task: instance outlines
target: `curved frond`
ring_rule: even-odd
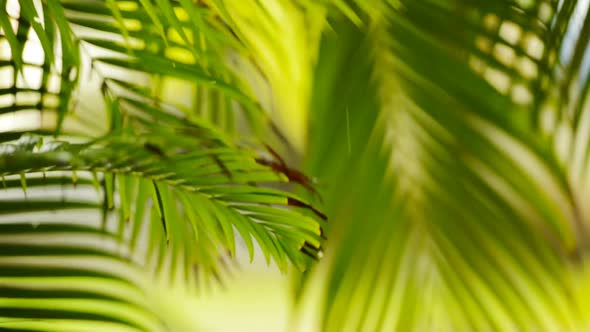
[[[255,242],[267,257],[284,269],[291,263],[303,269],[318,253],[321,241],[321,219],[313,208],[298,197],[267,186],[287,180],[260,163],[253,152],[228,146],[205,135],[193,136],[195,127],[175,128],[176,134],[161,124],[148,134],[138,136],[110,135],[95,142],[79,144],[51,140],[44,143],[42,137],[26,135],[15,141],[0,144],[0,162],[5,189],[0,208],[0,248],[0,286],[3,290],[0,300],[0,326],[11,331],[61,331],[80,329],[91,331],[106,328],[123,331],[166,331],[167,327],[157,308],[158,300],[149,295],[155,279],[189,290],[208,283],[211,277],[220,278],[228,263],[223,255],[233,255],[240,236],[253,258]]]
[[[335,13],[323,38],[317,69],[313,102],[315,122],[325,125],[310,133],[314,142],[308,162],[311,174],[335,184],[326,192],[328,211],[336,224],[329,238],[336,238],[324,262],[328,264],[322,331],[528,330],[575,331],[587,326],[588,313],[578,292],[582,285],[574,277],[587,254],[587,214],[577,195],[587,187],[585,179],[586,167],[581,165],[574,181],[570,154],[557,143],[563,132],[542,127],[545,116],[552,116],[558,126],[571,126],[576,120],[564,108],[568,98],[558,91],[566,88],[579,96],[575,103],[585,100],[584,84],[578,85],[560,75],[561,71],[580,73],[580,59],[586,57],[581,45],[588,44],[582,32],[572,41],[562,29],[585,31],[587,24],[570,26],[576,15],[584,15],[574,1],[564,1],[561,8],[555,2],[468,1],[379,1],[374,3],[357,0],[355,7],[364,24],[358,27]],[[561,51],[569,46],[577,50],[578,63],[569,61]]]
[[[223,273],[232,268],[230,260],[243,245],[253,260],[256,249],[262,252],[268,262],[274,261],[284,272],[291,264],[303,271],[320,255],[326,217],[307,201],[285,190],[295,183],[313,191],[304,175],[288,167],[272,148],[276,136],[286,142],[259,102],[262,95],[243,74],[263,76],[250,45],[218,6],[208,1],[93,1],[0,0],[0,174],[7,188],[0,204],[0,329],[11,331],[176,331],[150,289],[160,282],[191,291],[223,277]]]
[[[67,172],[50,172],[46,174],[32,173],[27,176],[27,190],[23,193],[20,175],[3,177],[4,185],[0,216],[0,290],[0,327],[7,331],[98,331],[106,329],[114,331],[167,331],[166,327],[159,317],[150,291],[152,283],[142,267],[145,262],[138,250],[133,251],[127,238],[118,233],[119,226],[125,223],[110,212],[108,227],[103,227],[101,196],[94,186],[91,175],[85,172],[76,175],[76,187],[72,186],[72,174]],[[141,228],[146,229],[147,222]]]
[[[3,143],[2,174],[7,175],[44,171],[86,171],[115,174],[109,181],[116,181],[117,186],[110,185],[111,192],[116,186],[121,204],[130,205],[153,196],[154,208],[158,213],[165,240],[174,242],[174,236],[182,238],[186,232],[186,224],[195,223],[193,230],[204,227],[209,236],[215,236],[213,243],[221,245],[235,254],[234,226],[245,241],[252,256],[253,252],[252,235],[268,258],[272,257],[283,268],[288,260],[303,268],[300,248],[305,243],[317,252],[320,248],[321,236],[320,225],[323,221],[305,201],[291,194],[269,187],[270,184],[289,181],[266,166],[260,164],[254,152],[229,146],[204,135],[192,136],[197,127],[167,128],[162,124],[152,131],[138,136],[108,136],[91,144],[76,144],[54,141],[37,147],[40,140],[26,135],[15,143]],[[129,220],[131,210],[129,206],[121,206],[124,219]],[[149,195],[140,190],[141,198],[133,196],[140,187],[148,191]],[[107,205],[113,208],[112,197]],[[309,216],[303,215],[307,209]]]

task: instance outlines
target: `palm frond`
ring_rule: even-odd
[[[320,2],[306,1],[290,1],[286,0],[249,2],[236,6],[231,1],[213,0],[212,4],[219,10],[221,16],[235,32],[243,43],[253,59],[253,64],[257,70],[249,69],[249,63],[237,62],[238,68],[248,76],[263,98],[265,109],[272,110],[271,115],[288,140],[294,147],[297,153],[303,153],[307,144],[308,108],[312,85],[311,79],[321,32],[325,21],[325,5]]]
[[[135,3],[112,1],[52,2],[39,8],[31,1],[24,1],[12,19],[22,29],[13,32],[10,19],[2,22],[12,52],[6,59],[6,68],[12,69],[14,78],[3,94],[18,99],[22,89],[38,94],[48,91],[59,97],[59,106],[55,113],[56,129],[40,130],[41,134],[59,134],[68,110],[79,107],[70,103],[80,69],[88,65],[93,74],[99,77],[111,132],[98,138],[92,132],[77,145],[61,138],[44,143],[41,136],[22,136],[17,142],[18,132],[6,136],[1,148],[1,172],[8,186],[23,188],[28,198],[5,203],[4,215],[8,218],[30,210],[32,205],[38,211],[92,208],[102,216],[99,224],[79,230],[72,221],[57,223],[62,232],[46,235],[44,230],[56,222],[51,220],[29,229],[27,221],[6,227],[17,227],[19,235],[6,233],[3,271],[25,256],[23,275],[10,276],[3,284],[2,328],[10,330],[42,330],[93,329],[157,331],[166,329],[152,304],[158,301],[147,296],[152,278],[194,289],[222,276],[229,256],[235,256],[236,243],[243,243],[253,259],[255,245],[285,271],[290,262],[302,270],[319,254],[324,216],[303,199],[281,190],[290,179],[270,167],[272,162],[253,148],[240,147],[234,143],[236,106],[245,109],[253,127],[265,124],[266,118],[246,87],[225,64],[226,49],[238,50],[240,45],[211,13],[195,3],[158,1],[162,11],[155,12],[148,2]],[[53,173],[67,171],[65,186],[77,188],[90,186],[79,174],[94,174],[93,186],[99,189],[100,197],[88,204],[61,204],[54,192],[43,201],[27,202],[43,184],[53,184]],[[199,99],[194,105],[169,105],[159,90],[150,89],[156,81],[179,79],[193,86]],[[45,56],[36,69],[42,74],[40,86],[20,87],[16,77],[31,77],[25,71],[31,65],[24,48],[33,42]],[[124,301],[107,292],[87,287],[111,286],[112,280],[134,286],[123,293],[137,292]],[[43,117],[52,111],[37,101],[35,105],[8,103],[4,112],[16,113],[21,110],[38,109]],[[118,249],[113,254],[110,244],[90,250],[76,244],[83,240],[100,241],[107,237]],[[16,246],[10,238],[18,238],[21,233],[47,244],[34,250],[30,241]],[[70,281],[80,282],[80,292],[66,290]],[[44,180],[30,177],[37,172],[44,173]],[[58,44],[63,48],[60,56],[53,52]],[[37,20],[41,12],[46,17],[42,25]],[[59,244],[59,239],[74,244],[65,247]],[[76,268],[69,267],[81,261],[88,262]],[[58,73],[57,89],[47,85],[56,85],[54,72]],[[117,308],[124,305],[130,308],[117,313]],[[200,14],[188,20],[187,12]],[[82,52],[82,66],[77,52]],[[40,310],[51,305],[56,309]],[[91,119],[95,123],[105,118]]]
[[[61,331],[72,329],[92,330],[103,328],[125,331],[165,331],[166,326],[156,306],[157,300],[148,295],[154,278],[175,286],[195,290],[210,282],[211,277],[220,278],[227,266],[225,255],[235,255],[237,238],[241,237],[253,258],[255,240],[268,260],[273,259],[284,270],[289,262],[303,269],[319,250],[322,239],[319,225],[323,222],[309,205],[296,196],[271,188],[268,184],[284,182],[274,171],[258,163],[254,152],[229,146],[202,133],[194,137],[196,126],[167,128],[162,123],[140,136],[111,135],[90,143],[76,144],[27,135],[0,145],[0,163],[6,191],[1,205],[2,251],[0,255],[2,296],[0,326],[6,330]]]
[[[40,147],[38,151],[33,151],[38,141],[25,137],[15,144],[4,143],[3,147],[6,152],[2,157],[3,175],[19,174],[35,171],[85,171],[117,174],[150,180],[154,195],[154,204],[167,239],[186,232],[186,219],[197,223],[209,217],[214,227],[208,231],[221,230],[224,235],[216,240],[226,248],[235,248],[233,226],[242,235],[252,254],[251,235],[258,241],[263,250],[284,267],[288,259],[300,266],[301,256],[298,250],[306,242],[319,250],[321,218],[315,214],[309,203],[294,195],[269,187],[288,180],[257,161],[257,156],[254,152],[229,146],[197,131],[198,136],[193,136],[197,127],[167,128],[161,123],[152,130],[141,135],[110,135],[93,143],[73,144],[62,142],[50,142]],[[136,192],[142,183],[129,183],[124,177],[117,181],[121,204],[131,205],[137,200],[130,193]],[[177,211],[176,202],[191,203],[183,206],[184,214]],[[130,207],[123,206],[122,211],[125,219],[129,219]],[[302,215],[306,209],[309,213],[309,218]],[[180,224],[180,231],[173,227]],[[168,210],[172,211],[168,218]]]
[[[329,238],[335,239],[324,263],[328,264],[322,331],[526,330],[577,330],[587,325],[587,313],[577,292],[581,284],[573,282],[577,264],[587,253],[586,218],[576,193],[587,184],[571,180],[571,165],[555,145],[560,135],[539,125],[548,113],[565,125],[574,119],[563,115],[563,106],[547,108],[565,101],[558,92],[564,84],[575,92],[582,86],[560,78],[558,63],[567,62],[559,53],[566,44],[587,43],[586,39],[567,40],[561,30],[573,20],[575,1],[565,1],[561,8],[550,2],[470,1],[380,1],[374,7],[360,0],[356,9],[365,24],[358,26],[335,14],[329,24],[335,32],[325,32],[317,68],[313,99],[314,121],[323,125],[312,133],[309,172],[333,185],[326,194],[329,213],[337,224]],[[565,68],[565,72],[579,72],[579,64]],[[577,58],[585,58],[580,45]],[[346,209],[354,202],[355,210]]]
[[[250,130],[260,137],[268,134],[269,119],[262,109],[241,73],[233,69],[227,59],[240,59],[248,56],[241,42],[217,15],[206,3],[158,1],[109,2],[87,1],[64,1],[63,4],[68,21],[72,24],[84,53],[90,57],[91,66],[105,84],[106,90],[116,90],[120,93],[137,92],[156,101],[165,101],[181,108],[187,117],[194,119],[206,119],[229,133],[238,133],[238,120],[245,116]],[[167,91],[180,87],[189,94],[179,98],[177,94],[171,96]]]
[[[42,11],[33,0],[19,2],[13,1],[4,1],[0,2],[2,13],[0,23],[3,47],[7,51],[0,59],[0,67],[2,79],[0,83],[0,95],[4,98],[0,104],[0,114],[17,112],[30,121],[31,115],[42,111],[46,115],[51,114],[56,120],[56,132],[59,133],[64,123],[65,116],[71,107],[74,90],[77,83],[81,62],[74,37],[69,25],[65,20],[63,10],[58,2],[41,3]]]
[[[165,180],[167,184],[177,184],[184,190],[205,190],[202,197],[231,197],[244,205],[238,208],[229,205],[237,202],[227,200],[221,205],[212,205],[212,216],[224,219],[251,214],[264,223],[272,224],[271,217],[284,218],[276,226],[276,232],[289,237],[288,230],[290,226],[284,224],[294,208],[312,209],[309,204],[293,196],[283,196],[276,190],[259,188],[256,182],[284,182],[288,180],[257,161],[253,154],[241,153],[233,154],[239,149],[228,143],[232,138],[220,133],[228,126],[200,115],[201,109],[191,110],[167,105],[161,101],[158,95],[140,83],[142,79],[179,78],[191,83],[196,82],[198,89],[205,88],[225,102],[228,110],[232,112],[236,102],[251,111],[261,112],[256,102],[244,92],[234,73],[229,70],[222,59],[227,47],[239,48],[239,42],[233,38],[228,28],[219,28],[223,23],[211,15],[215,13],[205,5],[186,2],[179,3],[157,2],[163,10],[156,13],[148,2],[99,2],[95,1],[55,2],[39,8],[29,0],[18,5],[18,21],[32,26],[44,51],[47,65],[69,69],[66,76],[79,69],[79,46],[89,59],[91,68],[101,76],[102,92],[114,134],[107,135],[103,141],[89,150],[80,146],[60,144],[69,151],[51,151],[46,154],[9,154],[5,174],[29,171],[25,166],[38,161],[37,168],[49,167],[82,168],[98,171],[141,174],[155,181]],[[285,250],[274,241],[275,236],[259,235],[262,228],[234,225],[243,235],[252,231],[279,262],[286,263]],[[170,166],[176,161],[188,168],[184,174],[151,163],[150,157]],[[223,222],[227,248],[233,248],[233,229]],[[24,63],[24,54],[13,53],[11,63]],[[85,48],[89,45],[102,49],[102,55],[96,56]],[[108,65],[120,70],[109,70],[107,76],[97,68],[101,65]],[[209,98],[209,107],[218,114],[221,105]],[[59,112],[56,133],[59,133],[66,107]],[[61,45],[64,51],[61,57],[54,56],[52,51],[56,45]],[[261,203],[270,208],[252,207],[255,197],[260,197]],[[75,80],[65,84],[62,79],[62,86],[67,86],[67,93],[71,95]],[[49,37],[56,26],[61,35],[59,40]],[[40,26],[37,18],[41,12],[49,18]],[[192,199],[172,194],[173,202]],[[286,210],[282,206],[280,212],[273,211],[273,204],[289,206]],[[8,104],[6,111],[17,112],[19,107]],[[12,43],[11,50],[22,50],[22,44]],[[170,157],[169,153],[183,155],[178,161]],[[167,191],[154,183],[154,192]],[[190,21],[187,16],[189,12],[199,14]],[[244,238],[252,251],[250,235]],[[233,123],[233,114],[222,117]],[[47,76],[52,70],[43,68],[43,75]],[[69,104],[69,98],[60,97],[60,101]],[[307,244],[317,248],[317,241],[312,241]],[[128,75],[132,71],[140,72],[139,76]],[[161,218],[165,219],[163,209],[159,209]],[[138,144],[135,134],[143,137]],[[113,192],[112,180],[107,182]],[[97,159],[109,164],[96,163]],[[117,32],[121,38],[112,37]],[[190,126],[197,121],[200,126]],[[114,155],[115,149],[122,149]]]
[[[20,175],[3,177],[4,188],[1,213],[0,266],[0,287],[2,291],[0,303],[0,326],[7,331],[72,331],[76,330],[95,331],[106,329],[117,331],[166,331],[165,326],[158,316],[154,299],[150,298],[150,280],[142,268],[145,263],[139,250],[132,249],[127,238],[118,233],[119,225],[124,224],[124,220],[118,220],[113,213],[109,213],[109,227],[103,227],[101,196],[96,190],[89,172],[79,172],[76,177],[76,187],[72,186],[72,172],[30,173],[27,177],[27,191],[23,193]],[[145,231],[147,222],[141,226]]]

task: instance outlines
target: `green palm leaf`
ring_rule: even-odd
[[[10,192],[25,185],[25,198],[2,201],[2,215],[8,222],[2,224],[2,271],[8,274],[3,286],[2,315],[11,320],[2,320],[0,326],[10,329],[40,329],[47,319],[58,321],[65,320],[66,324],[57,323],[50,330],[60,331],[70,324],[91,321],[109,322],[145,331],[154,331],[163,328],[153,319],[162,319],[148,307],[135,308],[137,303],[149,303],[155,300],[140,298],[150,288],[148,269],[154,269],[153,277],[194,289],[197,281],[204,282],[213,275],[218,279],[224,268],[223,253],[227,250],[235,256],[236,229],[253,256],[253,237],[268,259],[273,258],[281,268],[286,268],[287,261],[305,269],[308,259],[299,249],[306,243],[319,250],[321,241],[317,218],[311,211],[305,216],[305,208],[292,207],[292,202],[298,202],[297,206],[308,206],[296,197],[274,189],[254,186],[257,181],[276,181],[277,174],[256,162],[252,154],[220,145],[194,151],[199,141],[193,137],[186,137],[183,146],[181,136],[168,137],[155,131],[144,137],[169,147],[167,156],[161,155],[137,137],[110,136],[90,144],[75,144],[55,141],[42,144],[39,137],[24,136],[17,142],[3,144],[1,162],[6,186]],[[83,277],[94,277],[81,286],[99,285],[102,277],[108,286],[111,279],[126,281],[140,293],[120,304],[121,299],[112,299],[104,292],[68,291],[69,280],[78,280]],[[93,190],[98,186],[103,194],[87,201],[57,196],[55,191],[41,190],[58,184],[69,190]],[[75,221],[70,217],[62,221],[60,215],[45,211],[90,211],[103,216],[93,224],[87,225],[84,218]],[[80,178],[79,172],[105,173],[102,186],[87,176]],[[229,179],[213,158],[217,158],[234,175]],[[45,212],[41,222],[29,215]],[[130,308],[116,315],[118,304]],[[23,174],[48,174],[46,179]],[[174,153],[172,138],[182,152]],[[70,172],[64,177],[54,177],[62,171]],[[42,320],[42,324],[30,323],[29,319]],[[35,286],[48,290],[35,293]]]
[[[41,117],[41,121],[28,127],[9,126],[0,143],[0,173],[8,190],[2,203],[0,252],[0,329],[11,331],[67,331],[72,330],[155,331],[179,330],[174,321],[167,318],[152,290],[160,283],[191,293],[213,281],[217,283],[232,266],[228,262],[243,245],[253,260],[255,248],[285,271],[292,265],[303,270],[319,255],[326,218],[304,199],[285,191],[291,179],[274,166],[283,162],[256,145],[257,139],[244,144],[244,133],[234,118],[244,110],[251,130],[260,138],[269,122],[248,86],[224,60],[228,51],[242,57],[242,45],[209,7],[190,2],[156,1],[157,13],[151,2],[87,1],[0,2],[3,10],[12,8],[12,16],[2,15],[1,26],[11,51],[1,64],[13,78],[4,82],[2,97],[13,99],[0,105],[7,116]],[[79,73],[86,71],[98,77],[96,91],[105,103],[88,111],[88,103],[72,97],[78,95]],[[195,91],[192,104],[167,100],[162,89],[170,82],[177,87],[189,87]],[[32,76],[30,67],[40,74],[32,86],[23,82]],[[30,59],[32,44],[44,59]],[[46,93],[58,100],[58,104],[45,105]],[[37,99],[21,101],[24,92],[34,94]]]
[[[582,284],[573,282],[572,276],[587,247],[586,215],[577,195],[583,186],[573,180],[568,153],[553,147],[560,134],[541,125],[543,116],[552,115],[562,127],[574,123],[562,107],[548,107],[566,100],[557,93],[562,85],[571,86],[571,80],[556,80],[553,70],[559,49],[568,43],[586,43],[586,39],[569,40],[557,35],[558,26],[571,19],[575,1],[567,2],[561,9],[542,2],[519,5],[511,2],[445,1],[382,1],[377,7],[358,1],[365,25],[357,27],[336,15],[329,24],[335,33],[325,32],[314,87],[315,122],[324,126],[310,134],[316,145],[310,148],[309,172],[333,184],[326,194],[328,209],[338,226],[332,251],[327,253],[327,288],[324,293],[323,331],[526,330],[579,330],[588,323],[583,299],[576,295]],[[565,72],[579,72],[579,61]],[[351,147],[335,143],[350,140]],[[355,203],[352,211],[341,208]],[[549,10],[549,17],[536,17]]]

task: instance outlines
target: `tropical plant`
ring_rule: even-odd
[[[584,201],[588,193],[590,33],[590,3],[586,0],[273,0],[244,1],[210,0],[0,0],[0,130],[0,172],[6,189],[0,203],[0,331],[195,331],[199,327],[177,326],[155,290],[177,288],[190,294],[224,279],[237,252],[258,253],[293,275],[293,298],[304,312],[306,296],[318,290],[309,283],[320,283],[320,331],[579,331],[590,329],[588,258],[590,210]]]

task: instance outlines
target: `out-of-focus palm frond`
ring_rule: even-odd
[[[65,116],[71,106],[73,93],[78,80],[81,63],[80,55],[77,51],[77,43],[69,24],[65,19],[63,9],[59,3],[55,1],[40,4],[31,0],[17,2],[4,0],[0,2],[2,13],[0,20],[2,53],[0,57],[0,97],[0,114],[14,113],[10,116],[16,116],[29,122],[39,122],[39,111],[43,110],[42,116],[49,117],[55,120],[57,133],[59,133],[64,123]],[[32,130],[26,125],[23,130]],[[3,121],[9,121],[5,114]]]
[[[575,139],[588,134],[578,119],[586,113],[587,68],[581,65],[587,57],[588,21],[584,1],[547,2],[541,1],[358,1],[351,5],[365,24],[358,26],[336,14],[329,23],[333,31],[325,32],[315,79],[309,166],[310,173],[330,183],[328,209],[335,224],[330,235],[333,241],[324,263],[329,265],[324,296],[323,331],[528,330],[579,330],[587,326],[588,313],[578,292],[582,285],[573,278],[586,256],[588,215],[581,199],[587,190],[586,143]]]
[[[237,70],[246,74],[268,110],[272,110],[271,115],[276,121],[278,126],[298,153],[303,153],[307,143],[308,109],[312,86],[313,68],[316,61],[321,32],[324,26],[326,10],[324,3],[311,1],[267,0],[256,2],[245,2],[237,6],[231,1],[213,0],[212,2],[239,37],[251,58],[251,62],[240,61],[236,63]]]
[[[91,172],[66,172],[50,171],[45,173],[33,172],[26,176],[12,175],[3,177],[3,196],[0,220],[1,235],[0,240],[0,287],[2,291],[0,298],[0,326],[6,331],[98,331],[106,329],[114,331],[167,331],[166,326],[159,315],[152,281],[145,272],[149,257],[146,247],[134,248],[133,244],[150,235],[150,221],[144,218],[136,223],[127,223],[113,212],[102,215],[104,191],[95,186]],[[50,152],[39,152],[37,160],[50,159]],[[163,243],[153,242],[152,246],[166,249]],[[20,151],[20,163],[25,162],[24,151]],[[3,153],[3,161],[14,160]],[[3,145],[3,150],[10,149],[7,145]],[[62,156],[68,153],[62,150]]]

